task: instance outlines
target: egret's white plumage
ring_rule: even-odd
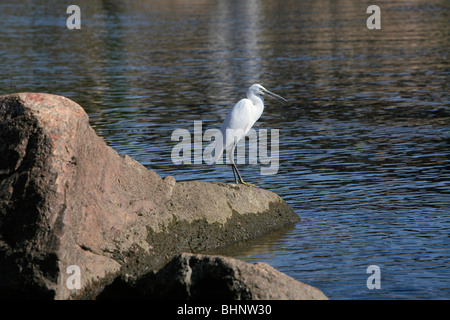
[[[263,95],[267,94],[284,104],[287,100],[269,91],[259,84],[253,84],[247,91],[247,98],[241,99],[233,108],[224,121],[221,127],[222,141],[218,140],[212,154],[214,162],[218,160],[222,155],[224,150],[227,152],[226,156],[227,156],[231,164],[235,178],[235,182],[238,183],[236,176],[236,173],[239,178],[239,182],[243,184],[247,184],[242,179],[234,163],[234,150],[238,141],[246,135],[262,114],[264,109],[264,102]]]

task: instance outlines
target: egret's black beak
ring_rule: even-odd
[[[288,103],[288,101],[282,97],[278,95],[273,93],[270,91],[266,89],[265,88],[264,93],[266,93],[271,97],[283,105],[287,105]]]

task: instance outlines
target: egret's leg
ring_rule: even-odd
[[[238,184],[238,182],[235,171],[234,164],[231,165],[234,177],[235,183],[236,184]]]
[[[235,164],[234,163],[234,150],[237,144],[238,140],[236,137],[232,148],[230,154],[229,158],[230,158],[234,176],[235,180],[235,183],[238,184],[238,182],[236,178],[236,174],[239,179],[239,183],[249,186],[252,186],[256,188],[258,187],[254,185],[244,182]]]
[[[229,158],[231,162],[231,166],[232,168],[235,181],[236,184],[238,184],[237,175],[240,179],[240,176],[238,172],[236,175],[237,170],[235,165],[234,162],[234,151],[237,143],[237,139],[235,139],[235,140],[229,155]]]
[[[233,162],[232,166],[237,175],[239,179],[239,181],[241,184],[245,184],[245,183],[242,178],[235,164]]]
[[[232,165],[237,174],[239,179],[239,183],[240,183],[247,186],[251,186],[257,188],[258,188],[257,186],[249,183],[244,182],[235,164],[233,163]]]

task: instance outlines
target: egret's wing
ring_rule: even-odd
[[[224,121],[221,128],[222,134],[225,134],[227,128],[236,131],[236,136],[241,134],[238,131],[242,131],[242,135],[240,138],[246,134],[254,123],[255,122],[252,116],[252,102],[248,99],[242,99],[235,105]]]
[[[218,143],[212,153],[212,158],[213,156],[215,162],[222,155],[223,151],[230,147],[237,140],[242,139],[249,130],[254,123],[252,118],[251,107],[252,102],[248,99],[242,99],[235,105],[231,111],[227,116],[224,121],[220,130],[222,135],[222,143]]]

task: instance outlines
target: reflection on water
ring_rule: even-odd
[[[245,95],[247,87],[256,82],[290,100],[291,106],[283,109],[269,101],[256,128],[280,129],[280,170],[275,176],[259,176],[260,165],[240,166],[244,179],[280,194],[303,219],[295,227],[226,249],[224,253],[251,261],[265,261],[297,279],[318,287],[330,298],[449,298],[450,226],[450,64],[450,6],[447,0],[417,1],[378,1],[382,14],[382,30],[367,30],[367,1],[205,1],[78,1],[82,14],[82,30],[66,30],[65,3],[40,0],[26,4],[9,1],[0,5],[0,56],[2,60],[1,92],[38,91],[64,95],[80,103],[90,116],[92,126],[118,153],[126,153],[161,175],[174,175],[177,180],[233,181],[231,170],[225,166],[190,165],[174,166],[169,155],[175,143],[170,139],[173,129],[184,128],[193,131],[193,121],[203,120],[203,130],[219,127],[230,107]],[[381,267],[381,290],[368,290],[366,268],[373,263]]]

